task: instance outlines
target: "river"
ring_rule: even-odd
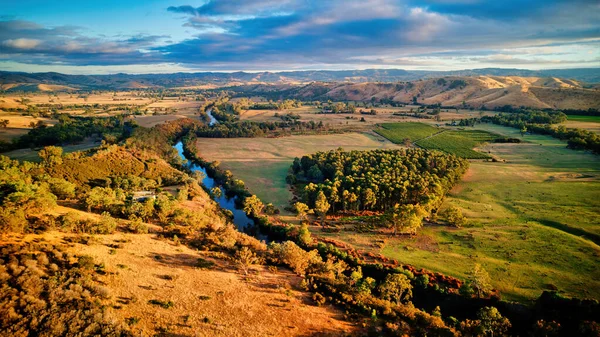
[[[212,126],[218,123],[217,119],[212,115],[212,108],[210,108],[206,110],[206,112],[210,120],[209,121],[209,126]]]
[[[192,171],[201,171],[204,177],[201,183],[209,189],[209,190],[215,187],[221,188],[221,197],[212,197],[221,207],[230,211],[233,213],[233,222],[241,232],[251,232],[254,228],[254,221],[248,217],[244,211],[236,208],[235,205],[235,197],[229,199],[226,195],[224,187],[218,184],[213,178],[209,177],[204,167],[193,162],[187,159],[184,154],[183,144],[180,140],[174,147],[178,152],[181,159],[187,162],[187,167]]]

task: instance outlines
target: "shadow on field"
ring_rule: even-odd
[[[583,229],[569,226],[559,222],[545,219],[528,219],[531,221],[535,221],[540,223],[545,226],[551,227],[565,232],[577,236],[582,237],[593,242],[598,245],[600,245],[600,235],[588,232]]]

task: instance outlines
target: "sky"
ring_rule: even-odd
[[[432,70],[456,70],[494,67],[501,68],[546,69],[600,67],[600,0],[203,0],[198,1],[184,0],[0,0],[0,70],[34,72],[53,71],[74,74],[151,73],[228,71],[332,70],[386,68]]]

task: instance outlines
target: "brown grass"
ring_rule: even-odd
[[[98,276],[98,280],[110,291],[113,304],[108,310],[110,315],[124,320],[134,317],[140,321],[132,326],[134,335],[152,335],[161,331],[174,336],[271,336],[346,335],[355,331],[354,327],[342,319],[342,313],[330,307],[318,307],[313,305],[308,294],[294,289],[301,279],[285,269],[273,273],[262,267],[255,267],[246,279],[229,261],[211,258],[208,253],[202,253],[183,246],[176,246],[170,241],[160,240],[151,234],[119,234],[99,236],[100,243],[92,245],[73,244],[70,249],[72,253],[90,255],[99,264],[104,264],[108,275]],[[210,270],[195,267],[199,258],[211,260],[217,263]],[[174,306],[168,309],[148,303],[152,300],[172,301]],[[43,235],[50,242],[62,240],[62,234],[51,232]],[[117,248],[115,253],[109,253],[111,244],[120,244],[122,248]],[[40,236],[28,235],[25,241],[30,241]],[[13,237],[2,241],[15,241]]]

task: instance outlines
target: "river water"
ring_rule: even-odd
[[[209,190],[215,187],[221,188],[221,196],[217,198],[213,196],[213,198],[221,207],[230,211],[233,213],[233,222],[241,232],[251,232],[254,226],[254,221],[248,217],[244,211],[236,208],[235,205],[235,200],[238,196],[229,199],[226,195],[224,187],[218,184],[213,178],[209,177],[204,167],[189,160],[185,157],[182,142],[178,142],[174,147],[178,152],[181,159],[185,161],[188,168],[192,171],[198,171],[202,172],[204,177],[201,183],[209,189]],[[209,116],[211,116],[209,112]]]

